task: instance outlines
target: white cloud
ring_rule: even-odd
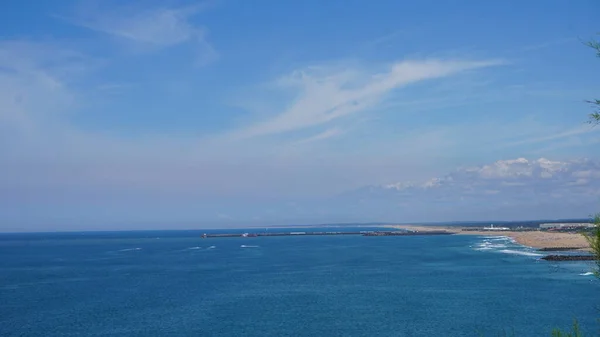
[[[75,104],[75,99],[72,91],[68,89],[68,78],[74,78],[84,70],[90,64],[81,54],[62,47],[44,43],[36,43],[20,41],[1,41],[0,46],[0,126],[6,132],[12,133],[19,132],[23,135],[32,135],[44,123],[51,124],[65,115],[66,110]]]
[[[481,178],[491,179],[506,178],[531,177],[540,171],[538,175],[542,178],[549,178],[558,172],[566,170],[569,164],[567,163],[555,161],[551,161],[544,158],[541,158],[536,161],[530,161],[524,158],[520,158],[512,160],[501,160],[489,165],[485,165],[480,168],[475,168],[468,171],[471,172],[477,172]]]
[[[459,195],[461,190],[475,188],[478,194],[486,194],[491,190],[500,192],[517,188],[521,192],[527,190],[533,191],[540,188],[555,190],[564,189],[572,185],[586,186],[585,194],[600,187],[600,163],[586,159],[566,161],[553,161],[543,158],[535,160],[530,160],[523,158],[508,160],[500,160],[490,164],[460,169],[442,177],[431,179],[421,183],[408,183],[402,182],[380,186],[384,189],[405,190],[427,190],[432,191],[451,188]]]
[[[560,38],[553,40],[541,43],[537,42],[537,43],[522,47],[520,51],[526,52],[533,51],[539,51],[539,50],[557,46],[569,43],[577,42],[577,39],[572,37],[568,37],[566,38]]]
[[[596,170],[587,169],[587,170],[574,171],[572,175],[577,178],[589,178],[600,179],[600,169]]]
[[[386,45],[391,44],[392,41],[401,37],[409,35],[411,31],[406,29],[399,29],[387,34],[378,37],[372,40],[367,43],[366,44],[367,47],[374,47],[382,45]]]
[[[529,138],[522,139],[518,141],[510,142],[503,145],[506,146],[515,146],[529,144],[543,143],[552,141],[561,140],[572,137],[586,134],[594,132],[599,130],[589,126],[584,126],[572,128],[562,132],[553,133]]]
[[[379,186],[373,185],[354,190],[339,196],[340,203],[344,204],[347,213],[368,214],[380,214],[393,221],[394,216],[409,221],[491,220],[492,219],[505,220],[511,219],[585,217],[597,210],[600,193],[600,162],[588,160],[552,161],[546,159],[530,160],[518,158],[511,160],[502,160],[489,164],[463,169],[458,169],[442,177],[424,180],[420,182],[401,182]]]
[[[308,138],[304,139],[301,140],[295,143],[296,145],[310,143],[318,141],[327,139],[338,136],[344,133],[342,129],[335,127],[334,128],[328,129],[318,134]]]
[[[233,134],[233,138],[245,138],[287,132],[327,123],[351,114],[375,108],[385,99],[387,94],[398,88],[429,79],[439,78],[448,76],[469,70],[494,66],[502,64],[499,60],[471,61],[439,60],[407,60],[392,64],[384,71],[380,72],[369,69],[330,69],[326,67],[311,67],[301,70],[296,70],[290,75],[282,78],[277,81],[283,88],[295,90],[296,94],[291,103],[277,115],[240,130]]]
[[[421,152],[422,156],[429,155],[450,158],[460,156],[466,156],[466,160],[472,161],[483,158],[493,160],[492,153],[508,156],[516,155],[530,157],[564,157],[567,152],[563,150],[567,148],[578,150],[598,142],[598,136],[600,128],[578,127],[565,130],[565,126],[534,121],[529,118],[514,117],[508,120],[495,117],[490,117],[483,120],[471,121],[455,120],[447,120],[443,123],[432,122],[432,124],[409,128],[400,124],[396,126],[395,131],[397,136],[388,143],[379,143],[376,149],[384,148],[388,151],[395,149],[403,153],[415,149],[413,152]]]
[[[257,141],[225,142],[220,138],[187,137],[176,132],[162,135],[150,134],[123,137],[113,134],[86,130],[77,126],[71,119],[87,96],[79,90],[82,81],[76,81],[71,66],[78,63],[85,64],[85,57],[56,46],[33,43],[5,44],[0,44],[0,155],[3,173],[0,177],[0,198],[34,198],[38,200],[56,200],[48,195],[62,195],[65,199],[78,200],[78,195],[94,198],[107,198],[111,193],[115,196],[134,195],[138,197],[176,195],[185,198],[196,196],[252,196],[319,195],[341,191],[348,182],[366,184],[372,171],[386,168],[375,160],[357,164],[355,158],[326,157],[321,160],[315,160],[316,155],[290,154],[288,143],[275,144]],[[313,142],[342,134],[342,128],[332,128],[311,138]],[[97,85],[92,82],[91,86],[97,90]],[[316,182],[317,186],[306,182]]]
[[[196,65],[204,65],[218,59],[218,53],[207,40],[207,33],[204,27],[196,25],[192,18],[202,10],[203,6],[199,5],[194,7],[141,9],[129,7],[111,7],[110,9],[94,8],[80,11],[74,18],[67,18],[67,20],[79,26],[110,35],[132,43],[142,48],[163,48],[188,43],[194,47],[196,55]]]

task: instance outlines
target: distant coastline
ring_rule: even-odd
[[[577,250],[590,251],[590,246],[584,236],[578,233],[553,232],[533,230],[520,231],[512,230],[472,230],[472,227],[458,226],[430,226],[426,225],[422,226],[406,225],[389,225],[389,227],[400,229],[421,231],[436,230],[446,230],[458,235],[496,236],[506,236],[514,239],[517,243],[534,248],[549,250],[558,250],[561,248],[567,250]]]

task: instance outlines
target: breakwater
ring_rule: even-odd
[[[592,261],[597,259],[596,256],[592,255],[549,255],[541,258],[544,260],[551,261]]]
[[[343,232],[329,231],[325,232],[321,231],[307,231],[305,232],[271,232],[249,233],[207,233],[200,236],[203,238],[215,238],[238,237],[258,237],[303,236],[314,236],[337,235],[351,235],[374,236],[406,236],[429,235],[450,235],[454,233],[446,231],[355,231]]]
[[[538,251],[566,251],[582,249],[587,248],[585,247],[546,247],[538,249]]]

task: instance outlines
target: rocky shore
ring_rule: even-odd
[[[596,257],[592,255],[550,255],[546,256],[541,258],[541,259],[549,261],[591,261],[596,260]]]
[[[575,250],[584,249],[588,247],[545,247],[543,248],[538,249],[538,251],[564,251]]]

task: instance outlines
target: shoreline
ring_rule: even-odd
[[[441,230],[449,231],[457,235],[494,236],[502,236],[509,237],[519,244],[532,248],[549,250],[561,248],[578,251],[590,251],[591,249],[588,242],[583,235],[577,233],[573,233],[537,231],[490,231],[462,230],[471,228],[467,227],[451,226],[423,226],[401,225],[392,225],[389,227],[400,229],[420,231]]]

